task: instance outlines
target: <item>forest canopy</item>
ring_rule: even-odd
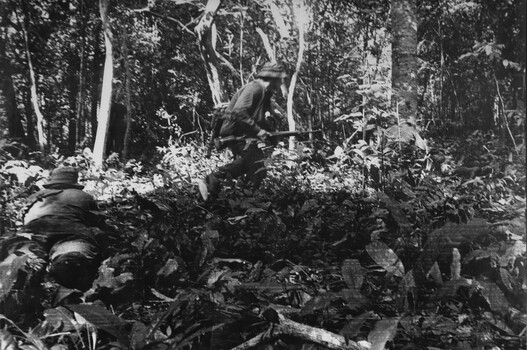
[[[130,129],[126,139],[126,158],[150,158],[157,146],[168,146],[181,137],[203,143],[209,133],[210,119],[214,105],[226,101],[244,83],[252,79],[264,62],[275,60],[284,63],[288,70],[287,90],[278,100],[286,121],[288,114],[299,128],[323,129],[326,142],[335,147],[366,125],[382,125],[397,116],[428,132],[468,132],[478,129],[496,131],[516,145],[524,123],[525,79],[525,4],[521,1],[405,1],[399,8],[387,1],[197,1],[109,1],[107,5],[108,32],[101,19],[100,1],[65,0],[61,1],[6,1],[2,2],[1,65],[3,80],[0,99],[2,136],[20,141],[34,151],[41,142],[47,152],[57,150],[71,155],[85,147],[93,148],[97,130],[97,121],[109,108],[101,105],[101,97],[111,97],[111,102],[125,106]],[[112,61],[111,92],[102,93],[104,69],[108,66]],[[108,43],[111,47],[111,61],[105,58]],[[285,105],[288,95],[292,95],[290,107]]]
[[[124,349],[149,350],[186,349],[478,349],[517,349],[526,347],[527,313],[525,86],[526,2],[522,0],[285,0],[1,0],[0,5],[0,319],[0,350]],[[249,176],[224,175],[213,196],[209,178],[240,158],[231,147],[213,149],[217,119],[242,86],[270,83],[261,79],[264,66],[287,78],[276,83],[266,116],[283,137],[256,130],[235,141],[245,150],[258,148],[252,175],[263,172],[257,187]],[[48,231],[58,228],[60,240],[52,242]],[[57,197],[73,201],[59,207]]]

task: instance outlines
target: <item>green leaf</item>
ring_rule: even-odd
[[[367,246],[366,245],[366,250],[370,256],[375,262],[377,264],[383,268],[388,272],[394,275],[402,278],[405,272],[404,266],[401,261],[391,248],[390,248],[384,243],[379,241],[375,241]]]
[[[352,338],[357,336],[360,332],[361,327],[370,319],[375,317],[378,318],[373,311],[367,311],[356,317],[355,317],[347,323],[344,326],[339,333],[348,339]]]
[[[44,311],[44,318],[45,316],[44,324],[48,324],[52,327],[53,331],[71,331],[76,329],[73,322],[75,321],[71,312],[71,311],[61,306],[53,309],[48,309]]]
[[[128,322],[115,315],[104,307],[97,304],[85,304],[68,305],[69,309],[83,317],[87,321],[96,327],[96,328],[106,332],[113,336],[121,343],[126,346],[130,345],[125,328]]]
[[[300,315],[304,316],[312,313],[315,311],[325,309],[329,307],[332,302],[340,298],[338,293],[331,292],[327,292],[318,295],[312,298],[308,301],[306,303],[302,309]]]
[[[404,213],[402,207],[400,203],[392,199],[387,195],[383,192],[377,192],[377,195],[380,201],[385,205],[393,219],[396,221],[400,228],[407,232],[412,232],[412,225]]]
[[[0,301],[7,295],[8,295],[17,279],[20,271],[24,266],[26,262],[30,257],[26,255],[18,256],[14,254],[10,254],[4,261],[0,262]]]
[[[481,287],[480,291],[483,296],[491,309],[491,310],[500,314],[503,316],[507,314],[510,306],[505,296],[499,287],[494,282],[485,280],[483,281],[477,281],[480,283]]]
[[[359,261],[356,259],[346,259],[342,266],[342,275],[344,280],[350,289],[360,290],[364,279],[365,272]]]
[[[9,331],[2,329],[0,329],[0,350],[18,350],[19,348],[13,336]]]
[[[371,344],[370,350],[385,350],[385,344],[393,339],[396,333],[400,317],[394,317],[392,318],[388,318],[377,321],[373,330],[368,334],[368,340]]]

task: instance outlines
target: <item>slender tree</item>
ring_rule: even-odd
[[[298,43],[299,41],[297,60],[295,70],[291,79],[287,97],[287,114],[288,126],[290,131],[295,131],[296,125],[293,115],[293,97],[296,84],[302,63],[306,44],[305,43],[305,31],[309,18],[306,5],[305,5],[303,0],[298,0],[293,5],[293,12],[295,15],[299,36]],[[291,150],[294,146],[293,138],[290,138],[289,146]]]
[[[3,108],[4,108],[7,120],[7,128],[8,136],[12,138],[22,139],[24,136],[24,129],[21,120],[21,116],[17,106],[16,98],[16,94],[14,86],[14,82],[12,77],[13,69],[12,65],[6,54],[8,37],[7,30],[0,30],[0,74],[3,78],[0,84],[0,102],[3,102]]]
[[[131,131],[131,114],[132,110],[131,97],[131,75],[128,45],[128,32],[125,25],[123,31],[123,57],[125,69],[125,92],[126,114],[126,128],[124,136],[123,152],[122,156],[125,161],[128,157],[129,153],[129,143]]]
[[[417,25],[415,0],[398,0],[391,3],[391,11],[390,15],[392,24],[392,87],[394,91],[394,103],[399,112],[398,114],[401,120],[405,120],[412,116],[415,117],[417,109],[417,85],[416,81],[417,69]]]
[[[47,137],[44,131],[44,117],[40,109],[37,88],[37,82],[33,65],[29,43],[29,36],[28,32],[29,24],[29,12],[27,8],[27,5],[24,1],[22,6],[24,17],[22,23],[22,29],[24,38],[26,57],[27,63],[30,79],[30,83],[31,103],[34,111],[37,118],[37,131],[39,148],[41,152],[45,152],[47,145]]]
[[[218,54],[216,51],[216,32],[214,20],[217,13],[222,3],[222,0],[208,0],[202,17],[195,29],[197,37],[200,53],[206,68],[208,82],[211,91],[214,104],[217,105],[228,100],[224,90],[224,86]]]
[[[80,54],[79,81],[79,85],[76,108],[76,145],[80,142],[85,135],[84,104],[85,92],[84,94],[85,85],[86,63],[86,59],[85,55],[86,49],[86,24],[87,20],[86,11],[85,7],[84,0],[80,0]]]
[[[112,35],[108,17],[108,0],[99,0],[99,6],[102,23],[105,45],[105,57],[103,81],[101,92],[100,106],[97,118],[98,122],[94,148],[94,161],[96,167],[102,167],[105,152],[110,111],[111,106],[112,94],[113,66],[113,52]]]

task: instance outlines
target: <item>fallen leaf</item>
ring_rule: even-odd
[[[506,315],[509,309],[509,304],[505,296],[501,290],[495,282],[490,281],[486,280],[481,280],[483,281],[478,281],[481,286],[480,290],[482,295],[485,299],[489,306],[491,310],[498,313],[502,315]]]
[[[368,311],[363,313],[356,317],[354,317],[348,322],[344,326],[341,330],[340,334],[348,339],[356,337],[360,332],[361,327],[363,326],[368,319],[374,318],[378,318],[373,311]]]
[[[368,335],[368,340],[371,344],[371,350],[385,350],[385,344],[393,339],[396,333],[400,317],[394,317],[392,318],[388,318],[382,319],[376,322],[374,328]]]
[[[405,273],[404,266],[401,261],[391,248],[390,248],[384,243],[379,241],[375,241],[367,246],[366,245],[366,250],[370,256],[377,264],[383,268],[388,272],[398,277],[402,277]]]
[[[342,275],[344,280],[350,289],[360,290],[364,279],[365,273],[364,269],[360,263],[357,259],[347,259],[343,262],[342,269]]]

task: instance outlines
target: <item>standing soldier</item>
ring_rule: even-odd
[[[265,142],[269,137],[269,133],[274,126],[266,117],[270,115],[271,103],[271,98],[274,92],[279,90],[282,83],[282,79],[286,77],[285,69],[281,64],[273,63],[266,63],[258,74],[258,79],[248,83],[238,90],[232,98],[225,112],[224,119],[220,132],[220,137],[236,136],[236,141],[232,142],[229,146],[235,158],[234,161],[221,167],[198,182],[200,193],[205,201],[210,197],[215,197],[220,190],[221,182],[227,179],[239,178],[244,175],[253,188],[258,188],[266,174],[263,151],[258,147],[258,143],[248,139],[251,138],[258,138]]]

